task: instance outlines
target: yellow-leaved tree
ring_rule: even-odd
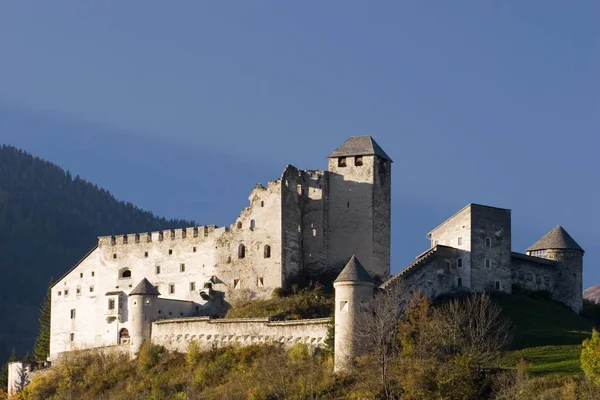
[[[593,328],[592,337],[584,340],[582,344],[582,348],[580,360],[581,360],[581,367],[587,377],[595,382],[600,384],[600,334]]]

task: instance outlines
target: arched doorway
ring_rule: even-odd
[[[130,338],[128,330],[125,328],[124,328],[119,331],[119,345],[126,345],[130,344]]]

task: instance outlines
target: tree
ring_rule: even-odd
[[[592,337],[584,340],[582,344],[581,357],[580,355],[581,367],[587,377],[600,385],[600,335],[596,329],[594,328],[592,332]]]
[[[36,362],[41,363],[45,362],[49,354],[50,338],[51,303],[51,288],[54,283],[54,279],[51,278],[44,300],[40,309],[38,321],[39,321],[39,332],[35,342],[33,351]]]

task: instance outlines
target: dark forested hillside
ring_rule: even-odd
[[[58,166],[10,146],[0,146],[0,272],[2,276],[0,284],[0,362],[6,359],[14,346],[20,356],[31,349],[36,335],[38,310],[44,297],[50,278],[58,278],[93,247],[97,240],[97,236],[131,232],[165,229],[193,225],[193,222],[160,218],[129,203],[118,201],[107,191],[78,177],[73,177]]]

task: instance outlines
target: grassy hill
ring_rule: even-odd
[[[32,347],[38,329],[37,324],[38,311],[51,277],[58,278],[94,246],[99,235],[174,228],[193,225],[193,222],[160,218],[129,203],[119,201],[107,191],[65,171],[58,166],[10,146],[0,146],[0,271],[6,278],[0,284],[0,312],[2,319],[0,326],[0,363],[6,359],[14,347],[20,357]]]

